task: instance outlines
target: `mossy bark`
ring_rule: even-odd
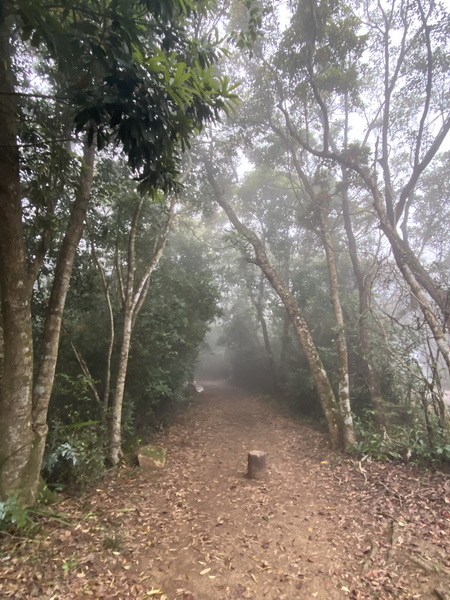
[[[340,297],[336,255],[334,248],[329,226],[328,213],[328,201],[322,202],[319,200],[320,226],[327,262],[329,281],[330,297],[333,308],[336,326],[337,345],[339,368],[339,403],[343,421],[343,434],[345,447],[349,448],[356,443],[356,437],[353,422],[353,418],[350,399],[350,387],[348,361],[348,354],[345,323]]]

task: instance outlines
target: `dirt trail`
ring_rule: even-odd
[[[271,401],[224,385],[205,382],[205,391],[176,422],[166,429],[156,441],[168,449],[169,462],[162,476],[147,478],[142,474],[132,476],[128,469],[81,500],[67,500],[64,507],[73,527],[49,522],[43,534],[15,549],[15,558],[5,562],[0,597],[75,600],[89,598],[216,600],[246,599],[263,600],[403,598],[450,598],[450,477],[428,473],[412,467],[353,460],[329,452],[325,436],[300,423]],[[268,476],[262,483],[245,478],[247,451],[254,449],[268,452]]]

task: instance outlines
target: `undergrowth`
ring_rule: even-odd
[[[23,506],[18,497],[18,494],[12,494],[4,501],[0,501],[0,533],[17,534],[26,536],[34,534],[38,531],[43,518],[57,521],[69,525],[66,520],[66,515],[52,507],[60,500],[60,496],[57,492],[50,489],[44,484],[42,484],[35,504],[31,507]]]
[[[377,460],[389,461],[413,462],[422,464],[433,465],[440,463],[450,463],[450,430],[435,423],[432,429],[428,432],[421,418],[416,417],[406,425],[399,425],[391,424],[388,429],[379,430],[372,419],[368,420],[355,419],[355,428],[358,441],[349,451],[353,454],[359,456],[369,456]]]
[[[94,481],[102,476],[105,471],[105,431],[101,423],[97,421],[91,421],[77,422],[76,417],[79,415],[74,415],[73,423],[66,425],[55,419],[52,423],[47,441],[46,450],[43,462],[43,475],[47,483],[51,487],[55,485],[68,487],[70,492],[75,493],[83,492]]]

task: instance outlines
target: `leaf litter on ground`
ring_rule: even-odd
[[[225,385],[205,385],[205,393],[153,441],[169,449],[169,463],[161,476],[150,476],[124,466],[111,474],[91,492],[79,498],[65,498],[56,509],[65,518],[57,520],[41,515],[39,530],[30,538],[3,534],[0,561],[0,597],[5,599],[80,600],[111,600],[116,599],[199,600],[246,598],[275,600],[303,598],[368,600],[372,598],[391,599],[447,599],[450,586],[450,479],[448,474],[423,470],[415,466],[349,458],[329,451],[325,435],[291,416],[281,404]],[[247,451],[257,448],[268,453],[268,473],[265,481],[249,481],[245,476]]]

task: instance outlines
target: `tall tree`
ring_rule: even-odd
[[[288,105],[282,101],[279,106],[288,122],[290,133],[305,150],[319,158],[331,160],[359,176],[370,193],[380,227],[390,244],[398,267],[413,294],[418,300],[420,308],[446,363],[450,369],[450,347],[442,326],[448,319],[448,299],[440,281],[434,280],[425,264],[414,253],[405,234],[414,203],[414,192],[424,172],[436,157],[450,129],[449,101],[440,92],[448,77],[442,62],[442,47],[448,22],[444,9],[433,2],[390,2],[385,5],[366,2],[353,11],[337,2],[334,6],[312,0],[299,2],[293,26],[303,20],[309,24],[300,37],[299,53],[303,58],[303,73],[315,107],[312,114],[316,130],[315,138],[306,138],[293,125]],[[371,58],[377,69],[371,73],[372,81],[384,91],[381,95],[374,93],[365,108],[369,116],[363,137],[348,148],[343,147],[343,136],[335,143],[334,127],[339,128],[338,100],[345,91],[335,83],[336,68],[340,68],[340,54],[330,47],[330,33],[334,33],[334,39],[351,39],[348,34],[355,36],[363,19],[366,25]],[[404,135],[412,151],[405,154],[402,168],[396,168],[396,152],[401,153],[398,142]],[[366,54],[362,52],[349,73],[361,81]],[[339,21],[343,25],[335,31],[340,15],[350,10],[347,19]],[[365,144],[372,144],[371,165]],[[382,64],[381,82],[377,77]],[[397,225],[403,219],[400,230]]]
[[[146,259],[141,272],[138,277],[136,258],[136,240],[138,235],[143,205],[142,197],[136,205],[130,225],[123,281],[120,277],[120,289],[122,305],[122,315],[123,319],[121,341],[116,382],[111,409],[111,427],[109,444],[110,450],[109,456],[112,464],[117,464],[121,456],[122,409],[128,363],[133,329],[138,315],[146,298],[150,285],[152,274],[157,267],[163,253],[174,218],[175,197],[170,200],[167,216],[165,221],[156,235],[152,249]],[[122,275],[122,265],[118,265],[118,274]]]
[[[177,0],[148,4],[139,0],[126,3],[113,2],[99,5],[91,0],[82,1],[75,6],[65,0],[56,5],[48,5],[40,0],[15,2],[7,0],[0,6],[0,131],[2,181],[0,187],[0,287],[4,339],[3,376],[0,388],[1,435],[0,448],[0,499],[15,493],[24,504],[33,502],[36,495],[46,430],[46,416],[53,379],[62,315],[76,247],[82,231],[93,165],[94,143],[99,150],[112,140],[123,149],[131,166],[139,175],[141,192],[160,189],[166,192],[177,187],[176,181],[180,152],[189,142],[190,135],[208,121],[217,120],[233,98],[227,79],[217,79],[210,68],[218,57],[215,48],[206,42],[194,39],[187,30],[204,3]],[[13,64],[18,46],[17,32],[25,42],[39,49],[41,61],[52,61],[64,82],[64,92],[48,100],[67,102],[78,131],[87,130],[86,151],[82,176],[60,252],[59,265],[55,272],[47,321],[36,374],[37,384],[33,387],[34,356],[32,335],[31,302],[35,261],[26,254],[21,187],[18,121],[21,110],[20,98],[27,94],[24,81],[15,81]]]

